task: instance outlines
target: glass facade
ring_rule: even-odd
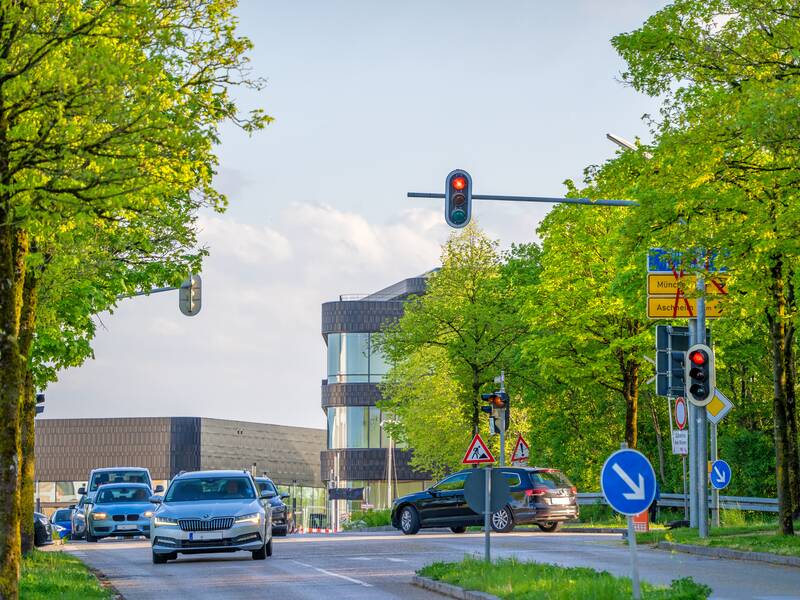
[[[383,414],[378,407],[352,406],[327,408],[328,424],[328,449],[353,448],[386,448],[389,444],[389,438],[383,431],[381,425]]]
[[[389,366],[383,356],[377,349],[374,343],[374,339],[377,334],[363,333],[328,333],[327,378],[328,383],[380,383],[388,371]]]

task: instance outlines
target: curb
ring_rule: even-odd
[[[755,561],[785,566],[800,567],[800,557],[792,556],[787,556],[763,552],[743,551],[725,548],[700,546],[661,541],[656,546],[657,548],[716,558],[720,558]]]
[[[450,597],[462,600],[500,600],[498,597],[487,593],[477,591],[467,590],[461,587],[417,575],[412,576],[412,585]]]
[[[584,533],[594,533],[617,534],[624,534],[627,530],[624,528],[618,528],[600,527],[596,528],[590,527],[585,528],[573,527],[564,527],[558,533],[573,533],[577,534]]]

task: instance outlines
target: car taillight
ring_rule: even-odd
[[[570,488],[572,494],[577,494],[577,488],[574,486]]]
[[[527,489],[525,492],[526,496],[530,497],[535,496],[542,496],[547,492],[547,488],[533,488],[531,489]]]

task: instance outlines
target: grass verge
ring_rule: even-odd
[[[720,547],[746,551],[765,552],[788,556],[800,556],[800,535],[784,536],[779,534],[774,523],[734,527],[710,528],[709,537],[704,539],[699,538],[697,530],[685,528],[663,531],[654,531],[637,534],[637,543],[652,544],[663,541],[712,547]]]
[[[20,597],[26,600],[51,600],[55,598],[62,600],[106,600],[112,598],[112,594],[102,586],[97,579],[80,560],[63,551],[52,551],[46,552],[35,550],[30,555],[23,559],[21,568],[20,589]]]
[[[531,562],[521,562],[514,559],[499,560],[490,564],[473,558],[468,558],[458,563],[434,563],[419,570],[419,575],[473,590],[489,593],[504,599],[525,600],[615,600],[632,597],[631,582],[628,578],[616,577],[604,571],[600,572],[590,568],[574,567],[570,568]],[[708,598],[712,591],[709,587],[695,582],[690,577],[673,581],[670,587],[660,587],[642,583],[642,598],[648,600],[702,600]]]

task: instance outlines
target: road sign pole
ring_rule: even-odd
[[[687,483],[686,460],[686,455],[682,455],[681,459],[682,461],[683,488],[684,514],[684,519],[689,521],[689,509],[687,493]]]
[[[505,411],[501,418],[502,422],[502,426],[500,434],[500,450],[499,463],[500,467],[505,467],[505,440],[506,428],[508,424],[505,418]]]
[[[632,588],[634,600],[638,600],[641,598],[639,576],[637,555],[636,542],[636,537],[633,520],[633,516],[627,516],[627,535],[630,549],[632,566]]]
[[[691,528],[698,528],[697,482],[697,445],[696,406],[692,403],[688,403],[689,415],[688,430],[689,428],[689,453],[688,457],[689,467],[689,519]],[[696,319],[689,319],[688,325],[689,333],[689,345],[690,347],[697,342],[696,334],[697,328],[697,323]]]
[[[715,528],[720,526],[720,507],[719,500],[720,492],[716,487],[712,487],[712,524]],[[711,458],[712,462],[716,462],[718,459],[717,436],[717,424],[712,422],[710,430],[710,440]]]
[[[698,455],[697,459],[698,469],[698,503],[699,507],[698,518],[698,534],[700,538],[708,538],[708,469],[707,465],[708,455],[707,420],[707,410],[705,406],[700,406],[696,412],[698,427]],[[697,290],[699,294],[697,302],[697,311],[696,334],[697,343],[706,344],[705,283],[703,275],[697,275]]]
[[[490,500],[491,496],[491,467],[485,467],[485,499],[484,518],[485,540],[485,562],[491,562],[490,545],[490,524],[491,504]]]

